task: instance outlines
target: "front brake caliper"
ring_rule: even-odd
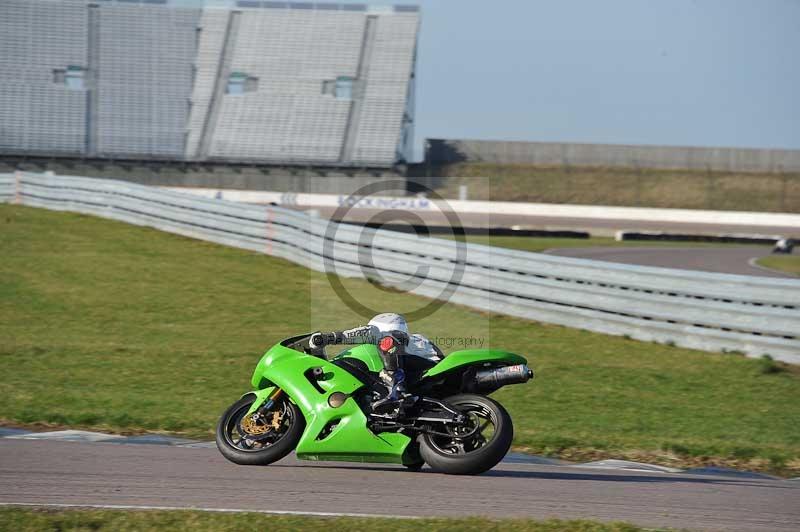
[[[277,430],[280,428],[283,416],[283,413],[280,411],[276,411],[273,413],[272,420],[270,425],[272,429]]]

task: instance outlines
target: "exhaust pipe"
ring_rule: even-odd
[[[516,365],[484,370],[476,372],[474,379],[474,385],[476,389],[497,389],[504,385],[513,384],[524,383],[531,379],[534,375],[532,370],[526,365]]]

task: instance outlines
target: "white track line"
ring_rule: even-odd
[[[386,519],[421,519],[416,516],[411,516],[376,514],[325,512],[278,510],[236,509],[224,508],[155,506],[147,505],[117,505],[95,504],[69,504],[47,503],[11,502],[0,502],[0,506],[42,507],[47,508],[80,509],[129,510],[199,511],[204,512],[229,513],[253,513],[279,515],[325,517],[381,518]]]

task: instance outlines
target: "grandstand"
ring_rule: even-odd
[[[80,154],[85,150],[87,123],[87,98],[83,91],[73,89],[84,80],[82,66],[86,64],[87,50],[88,19],[84,12],[85,7],[74,2],[30,2],[26,0],[4,0],[0,5],[0,150],[33,153]]]
[[[415,6],[372,8],[364,5],[241,0],[227,7],[188,8],[172,5],[166,0],[3,0],[0,4],[0,154],[98,159],[267,164],[337,167],[387,168],[404,161],[412,143],[414,74],[419,13]]]

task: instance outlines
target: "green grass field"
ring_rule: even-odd
[[[430,184],[446,198],[457,198],[460,185],[468,185],[469,199],[577,204],[774,212],[800,212],[800,173],[752,173],[693,170],[605,167],[541,166],[526,164],[460,163],[430,170],[430,175],[445,176]]]
[[[88,510],[52,510],[17,508],[0,508],[0,530],[20,532],[63,531],[108,531],[119,532],[149,530],[215,531],[268,530],[272,532],[349,532],[353,530],[376,530],[398,532],[414,532],[421,530],[432,532],[635,532],[644,529],[624,523],[604,523],[582,520],[546,520],[512,519],[494,520],[478,518],[454,519],[337,518],[275,515],[252,513],[218,513],[180,510],[158,511]]]
[[[535,252],[539,252],[551,249],[583,247],[716,247],[733,245],[740,246],[744,244],[731,244],[708,242],[647,241],[618,241],[609,237],[593,237],[586,239],[543,237],[471,235],[466,240],[474,243]]]
[[[775,255],[761,258],[756,262],[760,265],[769,268],[789,273],[800,276],[800,256],[795,255],[793,256],[780,256]]]
[[[275,342],[300,331],[346,328],[363,322],[332,293],[324,276],[279,259],[92,217],[7,205],[0,206],[0,394],[0,418],[7,424],[47,424],[124,432],[160,431],[210,439],[219,412],[248,389],[251,372],[260,355]],[[735,355],[713,354],[647,343],[483,313],[452,305],[411,326],[427,336],[480,337],[489,345],[525,354],[538,375],[532,383],[504,388],[495,395],[515,417],[515,448],[569,458],[610,457],[640,459],[677,466],[703,463],[724,464],[796,475],[800,468],[800,375],[796,369]],[[359,280],[344,280],[344,286],[364,300],[379,301],[381,308],[405,313],[427,302],[424,298],[380,290]]]

